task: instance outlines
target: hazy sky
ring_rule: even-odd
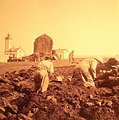
[[[33,44],[36,38],[45,33],[50,36],[53,40],[53,48],[65,48],[69,50],[69,51],[74,50],[75,54],[84,55],[112,55],[119,54],[119,19],[118,14],[119,10],[118,7],[119,5],[118,0],[0,0],[0,45],[0,52],[4,52],[4,45],[5,41],[4,39],[9,32],[12,36],[12,42],[14,47],[21,47],[25,50],[26,54],[32,54],[34,48]]]

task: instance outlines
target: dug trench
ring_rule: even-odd
[[[69,77],[72,75],[72,71],[74,66],[60,67],[55,67],[55,71],[54,77],[51,78],[49,86],[47,91],[43,93],[35,93],[34,90],[34,73],[36,68],[33,65],[31,68],[27,69],[22,69],[18,71],[7,72],[1,75],[0,78],[0,120],[119,120],[119,80],[113,80],[110,82],[109,80],[105,80],[106,82],[102,84],[102,80],[97,80],[96,83],[97,87],[95,88],[89,87],[87,88],[81,85],[79,81],[70,81]],[[60,76],[58,75],[63,76],[63,81],[61,82],[55,80],[56,78],[55,76]]]

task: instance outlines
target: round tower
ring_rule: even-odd
[[[9,50],[12,46],[11,45],[12,39],[10,34],[8,33],[6,38],[5,36],[5,52]]]

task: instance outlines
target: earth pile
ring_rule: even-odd
[[[18,71],[7,72],[0,76],[0,120],[67,120],[118,120],[119,118],[119,87],[118,78],[112,78],[112,81],[117,81],[116,83],[111,85],[109,84],[111,80],[109,79],[103,80],[99,79],[96,81],[97,87],[97,88],[88,87],[88,88],[81,86],[79,81],[70,81],[69,78],[72,74],[72,71],[74,66],[60,67],[56,67],[54,76],[51,79],[47,92],[41,93],[35,93],[34,90],[34,78],[35,66],[33,66],[29,69],[23,69],[17,72]],[[63,81],[61,82],[56,81],[56,76],[60,76],[58,75],[63,76]],[[101,81],[106,81],[105,84]]]

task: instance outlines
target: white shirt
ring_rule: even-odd
[[[54,67],[52,62],[48,60],[44,60],[40,62],[39,61],[38,68],[44,70],[48,70],[51,74],[54,73]]]

